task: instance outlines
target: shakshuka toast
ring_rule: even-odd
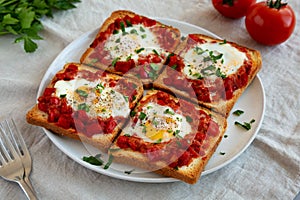
[[[64,66],[64,69],[57,73],[39,98],[37,103],[27,114],[27,121],[31,124],[41,126],[52,131],[57,134],[84,141],[93,145],[104,151],[106,151],[128,118],[131,110],[143,94],[143,90],[142,83],[138,80],[107,73],[101,70],[92,68],[83,64],[73,63],[69,63]]]
[[[206,164],[212,155],[221,140],[227,126],[226,120],[223,116],[208,110],[190,102],[175,97],[165,92],[157,90],[150,90],[141,100],[135,109],[130,113],[131,119],[109,150],[109,154],[114,157],[114,161],[129,164],[167,176],[176,178],[191,184],[196,183]]]
[[[178,95],[182,96],[216,111],[227,117],[234,104],[251,82],[260,69],[262,64],[260,53],[256,51],[229,41],[217,39],[207,36],[199,34],[189,34],[183,42],[177,48],[173,55],[169,56],[167,66],[154,83],[154,87],[173,92]]]
[[[180,31],[176,28],[163,24],[158,21],[124,10],[120,10],[112,13],[104,22],[91,45],[82,56],[80,60],[82,63],[97,67],[104,70],[121,75],[126,74],[130,74],[137,77],[143,81],[144,87],[149,88],[154,80],[157,78],[160,73],[168,55],[174,51],[180,41]]]
[[[191,184],[196,183],[209,160],[219,144],[227,127],[227,116],[235,103],[252,81],[260,69],[262,60],[258,51],[224,40],[218,39],[197,33],[188,35],[182,39],[180,31],[174,27],[163,24],[156,20],[124,10],[114,11],[103,23],[92,42],[80,58],[80,63],[66,63],[62,70],[56,73],[33,108],[29,110],[26,116],[27,121],[31,124],[43,127],[57,134],[86,142],[109,154],[114,161],[138,167],[166,176],[175,178]]]

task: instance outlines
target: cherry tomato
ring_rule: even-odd
[[[261,2],[252,5],[249,9],[246,15],[245,22],[246,28],[252,38],[258,42],[267,45],[274,45],[279,44],[285,41],[289,38],[293,31],[295,26],[296,21],[294,12],[290,6],[285,3],[281,3],[281,0]]]
[[[246,15],[247,10],[250,6],[256,2],[256,0],[212,0],[212,3],[216,10],[226,17],[236,19],[240,18]]]

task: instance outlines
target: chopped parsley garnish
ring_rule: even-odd
[[[101,157],[101,154],[96,154],[98,155],[86,157],[85,155],[82,159],[82,160],[89,163],[90,164],[98,166],[102,166],[104,162],[100,157]]]
[[[103,169],[108,169],[112,163],[114,158],[112,155],[109,155],[109,157],[108,161],[105,165]]]
[[[220,155],[225,155],[225,152],[220,152]]]
[[[140,25],[140,30],[141,32],[145,32],[145,29],[141,26]]]
[[[133,117],[135,116],[136,112],[132,110],[130,113],[130,116]]]
[[[157,55],[159,56],[159,54],[155,49],[151,50]]]
[[[239,116],[243,114],[245,112],[242,110],[237,110],[233,112],[234,115]]]
[[[128,20],[126,20],[126,23],[127,27],[132,27],[132,23]]]
[[[123,33],[125,32],[125,25],[123,21],[121,22],[120,23],[120,27]]]
[[[142,112],[140,112],[139,119],[143,120],[144,119],[146,118],[146,114]]]
[[[222,45],[227,43],[227,40],[225,38],[223,41],[218,44]]]
[[[194,52],[198,55],[200,55],[209,50],[204,50],[201,48],[196,46],[194,49]]]
[[[160,144],[162,142],[162,138],[158,139],[158,140],[153,143],[155,144]]]
[[[115,42],[117,43],[120,43],[121,39],[119,38],[117,39],[116,40]]]
[[[90,108],[89,107],[86,103],[82,103],[78,105],[78,110],[85,110],[83,111],[89,112]]]
[[[115,29],[113,32],[113,34],[118,34],[119,32],[119,31]]]
[[[146,49],[144,48],[139,48],[141,49],[137,49],[134,51],[138,54],[144,50]]]
[[[60,98],[64,98],[68,95],[65,94],[62,94],[61,93]]]
[[[168,108],[164,111],[164,114],[168,114],[173,115],[176,114]]]
[[[76,89],[75,92],[81,96],[85,98],[89,95],[88,94],[86,91],[78,89]]]
[[[216,75],[217,77],[221,77],[222,79],[226,78],[226,74],[224,74],[222,73],[220,68],[219,67],[216,71]]]
[[[234,124],[243,128],[247,130],[250,130],[251,129],[251,125],[256,121],[253,119],[249,122],[244,122],[243,124],[237,121],[236,120]]]
[[[126,102],[128,102],[129,97],[124,95],[123,96]]]
[[[177,137],[178,138],[183,138],[179,135],[180,131],[181,130],[177,130],[173,132],[173,136]]]
[[[177,66],[177,64],[173,64],[175,65],[171,66],[172,69],[176,70]]]
[[[129,32],[132,34],[134,34],[138,35],[138,33],[136,29],[133,29]]]
[[[213,51],[210,51],[209,54],[210,57],[214,63],[218,62],[216,61],[222,58],[223,54],[215,55],[213,55]]]
[[[194,120],[189,116],[186,116],[186,121],[190,123]]]
[[[96,85],[95,89],[98,90],[101,94],[102,92],[105,87],[101,84],[103,83],[100,83]]]
[[[117,57],[114,59],[113,60],[111,64],[112,67],[114,67],[116,63],[116,62],[121,58]]]
[[[134,171],[135,171],[135,169],[131,169],[133,170],[124,171],[124,173],[129,175],[130,174]]]
[[[147,36],[147,34],[144,34],[140,36],[142,37],[140,38],[145,39]]]

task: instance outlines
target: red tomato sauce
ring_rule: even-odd
[[[207,79],[197,79],[193,80],[189,79],[183,74],[183,70],[185,66],[183,59],[177,55],[173,55],[168,58],[167,70],[168,77],[164,78],[163,81],[166,86],[170,86],[182,91],[185,91],[189,93],[189,95],[196,95],[197,99],[201,101],[208,102],[212,102],[222,100],[228,100],[232,98],[235,91],[246,86],[248,82],[250,71],[251,73],[251,63],[250,59],[244,61],[244,65],[240,67],[236,73],[230,75],[223,78],[218,78],[212,83]],[[188,43],[192,46],[200,42],[201,43],[206,42],[201,40],[200,41],[196,40],[198,37],[193,38],[190,34],[191,39],[188,40]],[[237,46],[234,47],[238,48],[240,51],[245,52],[244,48]],[[186,48],[191,48],[190,46]]]
[[[107,134],[112,133],[115,128],[117,124],[125,120],[123,117],[110,117],[106,119],[100,117],[94,118],[89,117],[85,110],[79,110],[75,111],[68,103],[66,98],[60,97],[55,96],[56,88],[49,87],[44,90],[43,95],[38,98],[38,109],[48,114],[48,122],[53,123],[62,128],[67,129],[71,128],[86,135],[86,136],[91,137],[95,134]],[[52,82],[52,86],[56,82],[60,80],[66,80],[66,81],[74,79],[76,77],[84,78],[90,81],[94,81],[98,80],[102,77],[106,78],[106,73],[102,71],[98,70],[96,72],[92,72],[87,70],[81,70],[79,71],[76,65],[71,64],[63,72],[56,74],[56,75]],[[124,79],[115,80],[113,79],[108,80],[108,85],[111,87],[119,86],[118,87],[119,92],[123,92],[123,94],[129,96],[129,100],[131,107],[134,97],[137,93],[136,88],[137,86],[133,83],[129,82]]]

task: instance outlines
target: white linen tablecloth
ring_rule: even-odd
[[[0,36],[0,119],[11,115],[15,116],[33,158],[33,170],[31,176],[32,183],[40,199],[150,199],[245,199],[269,199],[292,200],[300,190],[300,28],[300,1],[288,1],[296,13],[297,23],[294,33],[288,41],[280,45],[270,47],[260,45],[251,39],[245,28],[244,19],[234,20],[225,18],[215,11],[209,0],[193,0],[189,1],[179,0],[146,0],[142,1],[124,0],[81,0],[76,9],[55,13],[54,18],[43,18],[44,30],[40,33],[44,39],[38,42],[39,48],[35,53],[25,54],[20,44],[12,44],[14,36]],[[121,180],[109,177],[90,170],[76,163],[62,152],[50,141],[41,128],[29,125],[25,120],[25,114],[36,102],[37,89],[44,74],[51,63],[60,52],[71,42],[86,32],[98,28],[113,10],[127,9],[146,16],[169,18],[187,22],[204,28],[222,37],[261,51],[263,59],[263,69],[259,72],[266,94],[266,107],[264,120],[256,138],[247,150],[238,158],[223,168],[213,173],[203,176],[197,184],[189,185],[182,182],[166,183],[140,183]],[[0,199],[26,199],[18,185],[0,179]]]

